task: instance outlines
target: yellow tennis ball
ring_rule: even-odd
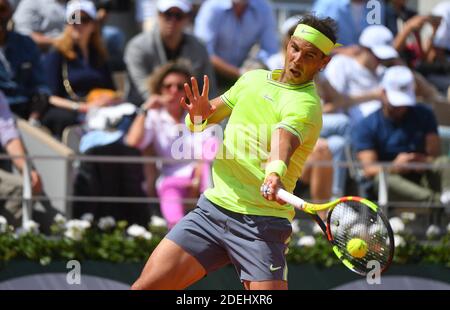
[[[356,258],[362,258],[366,255],[367,251],[367,243],[363,240],[358,238],[354,238],[350,240],[349,241],[346,248],[350,255]]]

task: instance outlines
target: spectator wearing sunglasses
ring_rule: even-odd
[[[107,62],[107,51],[101,39],[100,28],[96,19],[96,8],[92,1],[83,0],[79,1],[70,1],[67,6],[66,15],[67,24],[62,36],[54,43],[54,49],[45,56],[44,64],[46,76],[52,95],[49,100],[52,106],[43,117],[42,122],[56,137],[61,137],[65,127],[80,123],[85,112],[92,106],[105,104],[99,101],[88,105],[85,100],[89,92],[95,89],[114,89],[114,85]]]
[[[157,69],[150,79],[149,87],[152,94],[147,101],[140,109],[125,139],[127,145],[138,148],[144,151],[150,148],[153,155],[167,159],[179,159],[174,153],[173,148],[179,141],[183,142],[183,154],[193,154],[199,145],[203,145],[207,149],[211,150],[217,141],[206,132],[197,134],[191,133],[184,124],[185,113],[179,102],[184,95],[184,84],[189,82],[191,74],[188,66],[181,63],[168,63]],[[200,193],[204,191],[209,183],[209,170],[210,166],[208,162],[184,161],[163,163],[160,177],[156,183],[156,189],[161,201],[161,212],[168,224],[169,228],[173,227],[185,214],[187,206],[183,204],[183,199],[190,198],[197,198]],[[215,154],[204,151],[195,158],[200,158],[212,160]],[[150,188],[154,186],[155,174],[146,177]]]
[[[67,22],[65,13],[66,9],[67,0],[21,0],[13,17],[16,31],[24,35],[30,36],[39,47],[44,54],[50,50],[57,39],[63,32]],[[123,52],[125,44],[125,36],[122,30],[115,26],[107,24],[109,11],[115,9],[113,0],[94,0],[93,2],[97,9],[97,14],[96,18],[100,25],[102,36],[107,48],[109,56],[108,61],[112,71],[122,71],[126,68],[123,59]]]
[[[130,101],[141,104],[150,94],[147,85],[147,77],[152,74],[156,67],[163,65],[170,61],[176,61],[180,59],[186,59],[192,68],[195,77],[202,81],[205,74],[210,77],[212,95],[216,94],[215,80],[212,67],[205,46],[194,36],[184,32],[189,23],[192,6],[191,2],[187,0],[158,0],[157,5],[158,15],[157,22],[150,32],[142,32],[135,37],[128,43],[125,53],[125,60],[131,83],[130,92],[128,95]]]

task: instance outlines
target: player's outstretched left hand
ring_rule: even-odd
[[[203,87],[202,94],[199,93],[199,89],[197,81],[195,77],[191,77],[192,90],[188,83],[184,83],[185,92],[190,104],[187,104],[185,97],[181,98],[180,103],[189,113],[192,123],[196,124],[200,123],[208,118],[216,109],[216,107],[211,105],[208,98],[209,94],[209,79],[205,74]]]

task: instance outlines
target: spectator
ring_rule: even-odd
[[[426,60],[427,52],[427,48],[422,39],[420,33],[426,24],[430,24],[434,30],[430,39],[432,41],[435,34],[435,31],[439,25],[441,19],[425,15],[427,16],[417,15],[406,21],[401,30],[395,37],[394,46],[399,52],[401,56],[407,63],[411,67],[416,67]]]
[[[201,6],[195,21],[195,34],[205,42],[218,79],[219,88],[228,89],[239,78],[245,69],[243,66],[246,59],[250,58],[250,52],[253,46],[259,45],[260,50],[257,57],[262,63],[266,62],[269,57],[277,52],[279,47],[279,42],[276,31],[276,23],[273,11],[267,0],[207,0]]]
[[[373,25],[366,28],[363,32],[360,38],[360,44],[369,48],[371,48],[380,55],[385,55],[384,59],[379,59],[379,65],[376,71],[378,76],[382,76],[386,68],[397,65],[406,65],[406,62],[398,57],[394,57],[397,53],[389,46],[393,46],[397,40],[392,33],[387,27],[380,25]],[[439,90],[432,84],[420,73],[414,70],[413,72],[416,88],[416,97],[419,101],[431,104],[434,108],[446,105],[450,102],[439,92]],[[431,66],[437,68],[443,72],[445,72],[446,65],[445,61]],[[441,136],[448,139],[448,133],[444,130],[441,135]],[[418,69],[426,67],[425,65],[421,65]],[[331,95],[335,98],[339,98],[339,96]],[[355,48],[354,53],[359,48]],[[351,52],[348,56],[352,56]]]
[[[67,22],[65,13],[67,0],[22,0],[14,15],[15,28],[20,33],[31,37],[43,52],[47,52],[54,44],[56,39],[61,35]],[[123,51],[125,43],[124,33],[119,28],[106,24],[108,13],[112,5],[112,0],[94,0],[98,13],[96,17],[99,22],[103,38],[105,42],[109,57],[110,66],[113,71],[121,71],[125,69],[125,65],[123,61]]]
[[[359,160],[364,165],[364,173],[367,178],[376,180],[374,185],[378,185],[378,174],[381,168],[376,165],[369,165],[379,161],[383,162],[388,161],[392,162],[387,178],[388,190],[390,199],[404,201],[404,200],[430,202],[440,202],[446,204],[450,203],[450,159],[446,156],[439,157],[440,153],[440,144],[435,117],[429,108],[420,104],[416,104],[413,73],[406,67],[400,66],[395,66],[388,69],[383,77],[382,84],[385,91],[382,108],[376,111],[360,122],[352,133],[353,144]],[[421,167],[405,167],[404,164],[425,163],[434,165],[432,170],[426,170]]]
[[[22,190],[23,182],[21,177],[0,169],[0,196],[9,198],[5,203],[0,205],[0,215],[5,216],[12,225],[17,226],[20,224],[22,197]],[[25,148],[21,140],[12,115],[7,103],[7,100],[0,90],[0,139],[1,145],[9,156],[25,156],[26,154]],[[41,179],[37,171],[33,169],[30,173],[32,190],[34,194],[39,194],[42,190],[42,184]],[[24,158],[14,158],[12,161],[14,165],[20,173],[23,173],[25,164],[26,162]]]
[[[422,65],[418,66],[417,70],[425,75],[428,80],[435,85],[442,94],[449,94],[449,102],[450,100],[450,30],[450,3],[446,2],[441,2],[432,10],[432,14],[431,18],[436,21],[433,25],[433,33],[431,37],[429,47],[426,53],[426,60]]]
[[[14,14],[13,18],[15,25],[15,30],[23,35],[30,36],[39,47],[40,49],[45,51],[52,47],[55,40],[61,33],[64,27],[65,21],[65,5],[68,0],[21,0]]]
[[[376,2],[381,6],[379,11],[375,11],[378,7],[373,8],[373,7],[367,5],[367,0],[316,0],[313,5],[312,11],[321,16],[331,17],[338,22],[338,34],[339,42],[345,46],[358,44],[358,40],[362,32],[370,23],[369,16],[376,18],[377,23],[383,23],[384,19],[384,4],[381,0]]]
[[[50,108],[43,118],[43,124],[49,128],[54,135],[61,137],[63,129],[67,126],[77,124],[81,121],[82,113],[87,112],[88,106],[85,102],[85,98],[92,90],[100,88],[109,89],[114,89],[112,78],[106,62],[106,49],[101,41],[100,31],[96,17],[96,10],[94,4],[90,1],[82,0],[78,2],[70,2],[67,7],[66,14],[67,20],[74,20],[74,14],[80,11],[80,23],[67,24],[63,35],[55,42],[54,49],[46,55],[44,65],[52,95],[49,101],[55,106]],[[102,105],[102,102],[97,102],[92,105]]]
[[[143,150],[151,146],[155,155],[167,159],[174,159],[178,157],[173,153],[174,146],[182,137],[184,154],[195,152],[195,145],[207,145],[211,147],[215,140],[205,140],[209,137],[207,133],[191,134],[184,124],[185,114],[179,100],[185,95],[183,85],[188,82],[191,75],[190,70],[182,64],[168,63],[155,71],[151,78],[150,96],[146,103],[142,106],[141,111],[135,119],[125,139],[127,144]],[[173,227],[185,214],[186,208],[182,200],[188,198],[195,198],[207,188],[209,181],[209,165],[202,162],[184,161],[163,163],[161,178],[157,181],[157,191],[161,201],[161,212],[168,223],[169,227]],[[213,160],[214,154],[206,154],[209,160]]]
[[[208,54],[203,44],[194,36],[183,32],[189,21],[189,13],[191,12],[192,6],[188,0],[158,0],[157,4],[158,14],[158,18],[157,23],[151,32],[143,32],[132,39],[128,44],[125,51],[125,60],[130,78],[131,86],[129,100],[135,103],[144,101],[150,94],[147,85],[147,77],[152,74],[155,68],[170,61],[176,61],[180,59],[185,59],[189,61],[195,76],[202,81],[205,74],[210,77],[212,95],[216,95],[216,89],[215,80],[212,67],[209,61]]]
[[[32,121],[37,121],[47,106],[48,100],[49,90],[42,76],[43,71],[41,66],[39,50],[33,41],[28,37],[7,29],[12,15],[12,10],[8,0],[0,0],[0,89],[6,96],[12,112],[22,118]]]
[[[395,55],[399,56],[389,47],[391,46],[395,47],[396,38],[388,28],[382,25],[373,25],[366,28],[363,32],[360,38],[360,45],[372,48],[380,55],[384,55],[383,59],[379,59],[380,64],[377,69],[378,76],[382,76],[385,68],[396,65],[406,65],[406,62]],[[439,105],[442,104],[447,104],[446,99],[439,93],[438,89],[424,78],[419,72],[413,71],[416,87],[416,97],[421,98],[423,102],[425,102]],[[357,47],[354,51],[359,49]]]
[[[406,0],[389,0],[385,8],[386,10],[386,17],[385,24],[395,37],[393,45],[400,54],[402,59],[411,67],[415,67],[425,60],[428,52],[427,44],[422,41],[421,34],[422,30],[426,24],[430,24],[434,30],[432,36],[433,38],[436,29],[439,25],[440,19],[438,16],[428,15],[418,15],[416,11],[412,10],[406,6]],[[441,12],[435,15],[443,14]]]
[[[355,123],[379,108],[382,102],[373,98],[379,97],[379,85],[380,77],[382,72],[378,71],[381,61],[386,61],[398,58],[398,53],[392,46],[387,43],[392,39],[392,34],[383,26],[377,25],[373,25],[364,30],[359,40],[359,47],[355,49],[353,55],[338,54],[333,57],[325,71],[325,76],[329,83],[340,93],[350,97],[363,96],[368,93],[373,93],[372,100],[368,100],[364,101],[358,100],[359,104],[351,106],[347,105],[348,110],[347,113]],[[381,31],[382,28],[387,31]]]

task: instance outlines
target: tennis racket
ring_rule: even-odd
[[[377,261],[380,265],[380,271],[383,272],[387,270],[392,261],[394,253],[394,238],[392,229],[386,217],[381,211],[376,204],[364,198],[351,196],[343,197],[333,201],[323,204],[314,204],[306,202],[300,198],[280,188],[277,192],[279,198],[298,209],[311,215],[320,227],[331,244],[334,252],[344,265],[357,274],[364,275],[373,270],[373,265],[368,262]],[[347,249],[349,241],[356,238],[363,240],[366,244],[367,251],[363,257],[353,257]],[[328,210],[326,224],[317,214],[318,211],[325,211]]]

